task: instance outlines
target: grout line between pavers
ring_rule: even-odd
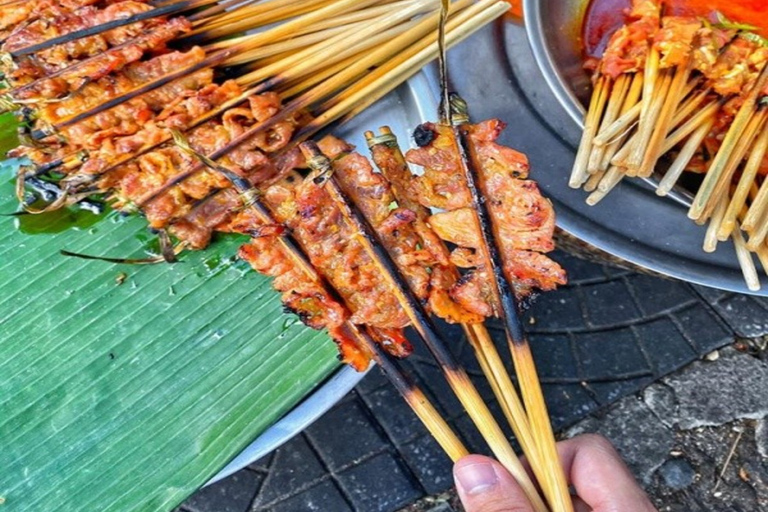
[[[574,286],[574,290],[578,300],[578,304],[582,315],[583,324],[588,328],[592,328],[595,327],[591,320],[587,306],[586,301],[587,303],[585,292],[582,286]]]
[[[309,447],[319,461],[321,465],[326,472],[326,476],[333,484],[339,492],[343,499],[352,511],[356,509],[354,502],[348,492],[340,482],[335,471],[330,468],[324,458],[320,450],[318,449],[315,441],[309,433],[305,433],[306,440]],[[377,452],[375,454],[358,460],[356,464],[359,464],[378,454]]]
[[[398,444],[392,435],[390,435],[387,429],[384,425],[380,423],[367,399],[370,397],[363,395],[359,395],[364,404],[366,409],[370,410],[374,418],[384,432],[386,439],[394,446],[398,449]],[[402,444],[406,444],[411,442],[419,437],[418,433],[413,435],[413,436],[405,440]],[[415,417],[415,415],[409,408],[409,412]],[[398,394],[397,399],[402,399]]]
[[[579,383],[593,402],[599,407],[603,407],[605,405],[598,399],[597,394],[585,380],[583,380],[585,375],[580,355],[576,346],[577,344],[575,337],[573,333],[568,333],[568,337],[572,353],[574,357],[574,361],[576,366],[577,376],[580,380]]]
[[[645,318],[650,316],[642,304],[637,295],[637,292],[634,286],[629,279],[627,275],[621,277],[621,279],[628,293],[638,312]]]
[[[658,378],[660,375],[657,367],[650,356],[640,335],[638,331],[637,326],[634,325],[629,327],[632,334],[636,344],[644,358],[647,366],[650,370],[651,374],[654,378]]]
[[[392,455],[396,462],[400,467],[407,479],[416,484],[415,486],[422,497],[429,494],[424,485],[413,470],[401,452],[400,447],[391,436],[387,433],[385,428],[378,421],[373,412],[368,406],[368,404],[364,404],[365,408],[382,431],[386,437],[391,449],[387,450],[391,456]]]
[[[272,477],[272,470],[278,457],[277,456],[279,449],[273,452],[269,455],[270,459],[266,469],[262,474],[265,474],[264,478],[260,481],[258,485],[255,493],[251,501],[247,510],[250,511],[256,511],[256,503],[261,493],[265,487],[267,483]]]
[[[680,321],[676,314],[670,314],[668,318],[669,318],[675,328],[678,332],[683,338],[692,350],[694,354],[699,355],[701,351],[701,349],[696,342],[690,335]],[[686,310],[679,312],[680,314]],[[693,310],[693,307],[689,308]]]

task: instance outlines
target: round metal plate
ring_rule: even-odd
[[[586,205],[586,192],[569,188],[567,183],[581,131],[578,109],[570,112],[562,105],[576,101],[577,95],[555,86],[563,78],[546,64],[551,48],[538,48],[541,67],[532,50],[524,27],[506,20],[484,29],[450,53],[452,86],[469,102],[474,119],[499,118],[510,124],[501,141],[526,153],[531,161],[534,177],[555,204],[559,226],[571,234],[615,256],[662,274],[690,282],[731,291],[750,293],[743,281],[732,244],[723,242],[715,254],[707,254],[701,248],[706,230],[687,219],[685,207],[680,202],[656,196],[650,185],[639,180],[625,180],[608,197],[595,207]],[[548,22],[546,29],[530,9],[526,13],[529,30],[555,31],[560,34],[574,29],[569,19]],[[540,2],[551,7],[561,1]],[[765,289],[759,295],[768,295]]]

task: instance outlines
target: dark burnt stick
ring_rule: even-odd
[[[414,328],[442,369],[448,383],[500,461],[518,481],[528,498],[538,511],[547,510],[530,478],[466,372],[454,358],[426,310],[413,292],[390,255],[383,246],[374,230],[353,202],[347,201],[335,176],[330,161],[313,142],[304,142],[300,146],[313,172],[308,179],[314,179],[317,184],[324,187],[347,220],[359,231],[358,239],[372,260],[379,266]]]
[[[468,451],[458,437],[421,390],[396,363],[391,360],[376,343],[369,334],[348,321],[342,328],[349,337],[354,339],[369,352],[391,382],[453,462],[467,455]],[[252,209],[263,223],[270,225],[278,225],[269,209],[261,200],[258,190],[247,181],[227,168],[216,163],[192,149],[179,132],[174,132],[174,139],[178,146],[199,160],[203,165],[224,175],[241,195],[245,207]],[[284,234],[278,238],[283,250],[311,280],[321,285],[331,296],[340,297],[340,295],[312,264],[304,250],[291,236]]]
[[[480,173],[481,165],[469,131],[469,115],[466,102],[455,94],[451,102],[455,135],[467,184],[471,194],[473,204],[483,242],[483,250],[501,309],[499,313],[505,328],[529,420],[542,456],[548,465],[547,472],[553,493],[549,498],[554,512],[573,512],[573,505],[565,475],[561,466],[549,417],[531,351],[520,316],[518,300],[503,270],[504,266],[492,217],[481,189],[483,185]]]
[[[58,45],[69,43],[80,39],[97,35],[113,29],[158,17],[178,14],[186,11],[203,7],[217,3],[220,0],[183,0],[179,2],[129,16],[125,18],[119,19],[52,38],[37,44],[33,45],[11,52],[10,55],[15,58],[36,53]]]

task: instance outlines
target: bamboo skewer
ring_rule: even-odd
[[[661,155],[661,151],[665,140],[673,127],[673,117],[681,102],[684,97],[684,90],[690,75],[690,69],[689,64],[688,62],[681,64],[676,71],[660,113],[656,121],[656,126],[655,126],[637,173],[641,177],[648,177],[652,174]]]
[[[619,117],[621,110],[625,104],[631,83],[630,77],[623,73],[615,82],[612,88],[611,92],[600,127],[597,133],[604,131],[608,127]],[[596,142],[596,137],[588,159],[587,170],[588,174],[593,175],[600,170],[605,153],[606,148]]]
[[[762,218],[763,220],[768,212],[768,178],[764,178],[762,184],[759,188],[759,191],[754,199],[753,199],[748,211],[742,223],[742,228],[746,231],[750,233],[757,229]]]
[[[738,143],[754,115],[759,94],[765,87],[768,82],[768,66],[764,66],[756,83],[745,99],[744,103],[735,118],[722,143],[720,150],[711,165],[688,213],[689,218],[696,220],[709,217],[714,207],[714,200],[727,184],[728,177],[724,176],[726,168],[729,164],[731,153]]]
[[[457,96],[452,103],[452,120],[455,125],[454,132],[465,178],[472,197],[472,206],[476,213],[476,220],[482,240],[482,252],[491,276],[496,299],[501,308],[498,313],[504,325],[525,406],[538,448],[544,461],[549,465],[546,472],[550,493],[548,497],[554,512],[573,511],[573,505],[568,486],[556,449],[554,436],[529,344],[526,338],[520,317],[516,296],[503,272],[503,262],[497,240],[497,230],[485,201],[481,200],[483,184],[477,153],[467,128],[469,117],[466,103]]]
[[[749,249],[754,251],[758,250],[761,246],[765,244],[766,240],[768,237],[768,213],[763,215],[763,216],[756,229],[752,232],[747,245]]]
[[[349,337],[358,341],[359,345],[367,349],[395,387],[453,462],[469,453],[457,436],[424,394],[407,376],[397,364],[390,360],[368,334],[362,331],[356,326],[347,321],[342,327]],[[246,181],[230,170],[219,165],[194,151],[177,131],[174,136],[178,146],[199,160],[207,167],[222,174],[230,180],[243,197],[244,205],[256,213],[260,221],[267,225],[278,225],[266,205],[262,203],[257,191]],[[294,239],[284,234],[277,239],[283,251],[304,273],[307,277],[322,287],[331,295],[340,296],[323,277],[312,264],[304,251]]]
[[[760,244],[755,247],[750,247],[748,242],[747,248],[756,254],[763,268],[764,273],[768,276],[768,243],[764,243]],[[759,192],[759,188],[755,182],[750,189],[749,198],[753,203],[757,198]],[[748,212],[748,207],[745,205],[739,215],[739,220],[742,224],[742,228]],[[765,222],[768,223],[768,217]]]
[[[671,133],[667,137],[662,147],[661,153],[664,154],[670,151],[676,146],[688,137],[703,125],[711,121],[714,122],[718,113],[722,106],[722,101],[713,101],[694,115]],[[677,126],[679,119],[673,120],[673,126]],[[683,116],[675,116],[681,118]]]
[[[660,182],[656,190],[656,194],[660,196],[666,196],[674,187],[707,135],[710,133],[715,122],[714,116],[703,124],[692,134],[683,147],[664,177]]]
[[[335,0],[307,0],[303,3],[292,2],[293,5],[277,6],[261,3],[234,10],[200,24],[190,33],[179,39],[179,44],[195,44],[220,38],[224,38],[251,30],[287,20],[294,17],[303,16],[332,4]]]
[[[741,137],[733,149],[723,170],[721,178],[715,187],[713,194],[719,195],[721,190],[730,188],[732,179],[745,157],[748,150],[752,144],[759,132],[760,128],[764,125],[768,111],[761,111],[752,117]],[[722,240],[727,240],[728,235],[719,237]],[[705,213],[699,220],[708,218]]]
[[[418,52],[411,51],[402,53],[377,69],[335,98],[321,105],[320,109],[323,113],[301,130],[300,135],[309,137],[331,122],[338,120],[344,122],[377,101],[393,89],[392,83],[401,83],[414,75],[417,71],[436,58],[438,54],[438,46],[433,37],[431,40],[422,40],[423,45],[414,47]],[[452,46],[462,41],[482,26],[503,15],[509,4],[492,0],[481,0],[465,11],[460,13],[448,23],[447,46]]]
[[[611,85],[611,81],[608,77],[602,76],[597,81],[585,121],[584,131],[582,137],[574,166],[569,182],[570,188],[580,188],[587,178],[589,159],[592,150],[593,140],[599,127],[600,119],[603,113]]]
[[[611,165],[611,161],[629,136],[631,129],[631,125],[635,123],[633,119],[622,131],[607,139],[608,145],[604,152],[602,161],[601,161],[598,174],[604,176],[608,171]],[[621,117],[628,116],[632,111],[636,111],[638,118],[641,107],[640,100],[643,84],[643,73],[637,73],[634,76],[624,105],[620,113]],[[596,186],[599,182],[597,177],[589,187]]]
[[[489,382],[496,397],[521,447],[528,458],[535,476],[542,485],[546,485],[546,475],[543,471],[544,465],[534,439],[524,407],[493,341],[484,324],[462,324],[466,336],[474,351],[483,372]],[[377,137],[372,131],[365,134],[366,140],[380,171],[391,184],[393,192],[398,204],[416,213],[418,225],[428,230],[427,223],[430,212],[418,202],[410,200],[406,193],[396,185],[400,181],[386,165],[379,165],[378,148],[386,146],[392,154],[403,175],[410,176],[410,170],[401,151],[396,137],[389,127],[382,127]],[[458,277],[459,271],[454,267],[453,272]]]
[[[746,283],[750,291],[759,291],[761,288],[760,282],[756,267],[752,255],[747,246],[741,230],[737,227],[732,231],[732,236],[736,251],[737,257]]]
[[[728,205],[729,197],[726,195],[719,200],[718,205],[713,214],[713,216],[707,228],[703,248],[704,252],[712,253],[716,251],[719,241],[717,235],[717,230],[719,225],[725,214]]]
[[[748,160],[744,168],[740,179],[724,217],[720,224],[718,236],[721,240],[725,238],[737,228],[737,221],[742,210],[745,206],[752,187],[754,183],[768,148],[768,126],[764,121],[759,135],[752,146]]]
[[[311,142],[301,143],[301,148],[313,172],[308,179],[314,179],[317,184],[321,182],[346,220],[352,224],[359,234],[358,239],[371,259],[379,266],[415,329],[441,367],[450,386],[480,431],[499,460],[518,482],[537,511],[547,510],[530,479],[483,400],[466,373],[456,362],[439,334],[431,319],[398,270],[396,265],[379,240],[378,236],[352,202],[347,202],[341,187],[333,173],[330,160],[322,154],[317,145]]]
[[[628,110],[612,123],[608,126],[602,129],[600,133],[594,139],[593,144],[598,147],[605,146],[615,141],[615,139],[624,134],[634,125],[639,117],[642,107],[642,103],[636,103],[633,107]]]
[[[633,177],[638,175],[658,121],[663,112],[663,109],[673,81],[673,73],[669,70],[665,70],[662,74],[660,84],[654,90],[655,97],[650,101],[644,117],[642,111],[638,127],[637,137],[628,157],[622,166],[627,168],[627,175]]]

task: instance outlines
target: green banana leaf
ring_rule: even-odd
[[[326,335],[311,331],[281,311],[280,301],[267,280],[233,257],[242,238],[219,238],[207,252],[186,254],[174,265],[128,266],[61,256],[59,250],[120,257],[145,257],[152,240],[141,218],[123,218],[113,213],[98,216],[85,211],[66,211],[36,216],[0,216],[0,512],[164,511],[173,509],[338,367],[335,348]],[[0,215],[16,211],[12,165],[0,166]]]

